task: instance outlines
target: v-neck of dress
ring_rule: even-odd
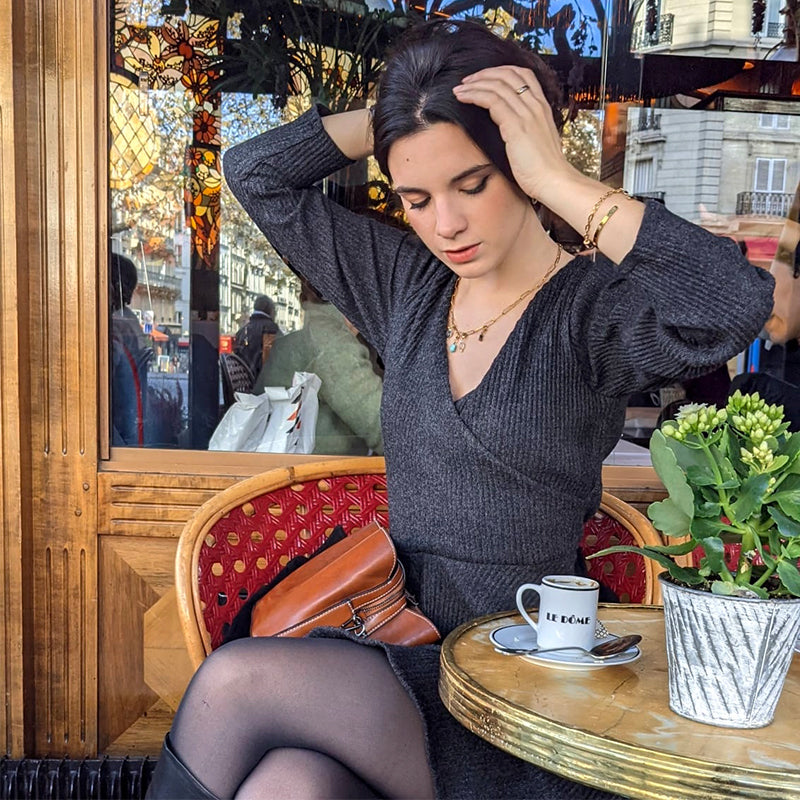
[[[487,369],[476,386],[457,399],[453,397],[450,379],[449,362],[447,356],[447,346],[439,348],[439,358],[438,363],[444,365],[444,369],[440,371],[440,377],[443,377],[448,398],[453,409],[459,415],[467,400],[481,391],[491,379],[493,374],[498,368],[498,363],[504,360],[507,350],[511,347],[514,340],[521,335],[521,331],[528,323],[528,317],[534,313],[533,309],[541,302],[540,298],[551,293],[560,280],[563,273],[570,269],[580,257],[575,256],[552,276],[531,298]],[[447,302],[440,307],[440,319],[437,327],[441,334],[441,342],[446,342],[446,333],[448,321],[449,301],[457,277],[453,275],[452,279],[448,284],[449,291]]]

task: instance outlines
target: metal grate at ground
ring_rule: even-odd
[[[0,800],[143,800],[157,761],[148,757],[113,757],[77,759],[60,758],[24,759],[15,760],[5,757],[0,760]]]

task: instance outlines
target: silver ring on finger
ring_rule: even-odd
[[[523,85],[519,87],[516,91],[516,95],[520,95],[529,90],[529,88],[530,88],[528,84],[523,84]]]

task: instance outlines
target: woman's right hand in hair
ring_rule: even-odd
[[[530,197],[539,200],[549,184],[575,172],[563,156],[560,138],[553,119],[552,110],[534,73],[528,69],[516,66],[503,66],[485,69],[468,76],[453,90],[460,102],[472,103],[486,109],[497,126],[505,144],[507,157],[517,184]]]
[[[466,77],[453,91],[458,99],[485,108],[499,129],[514,177],[522,191],[548,208],[580,233],[584,233],[587,221],[593,212],[596,220],[613,204],[618,207],[608,230],[613,230],[597,240],[599,250],[619,264],[633,246],[641,224],[644,206],[635,200],[610,197],[598,208],[597,202],[609,190],[607,186],[582,174],[568,163],[562,152],[561,141],[553,119],[551,108],[532,70],[515,66],[502,66],[482,70]]]

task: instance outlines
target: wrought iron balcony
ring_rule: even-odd
[[[655,31],[648,32],[643,21],[636,22],[633,27],[631,38],[631,50],[635,51],[645,49],[659,45],[668,44],[672,43],[673,32],[674,14],[660,14]]]
[[[637,199],[653,199],[663,203],[665,199],[665,191],[642,191],[633,193]]]
[[[651,109],[643,109],[640,113],[638,119],[638,130],[643,131],[652,130],[657,131],[661,131],[661,114],[657,114]]]
[[[762,192],[741,192],[737,194],[736,215],[757,215],[783,217],[788,216],[794,194],[786,193]]]

